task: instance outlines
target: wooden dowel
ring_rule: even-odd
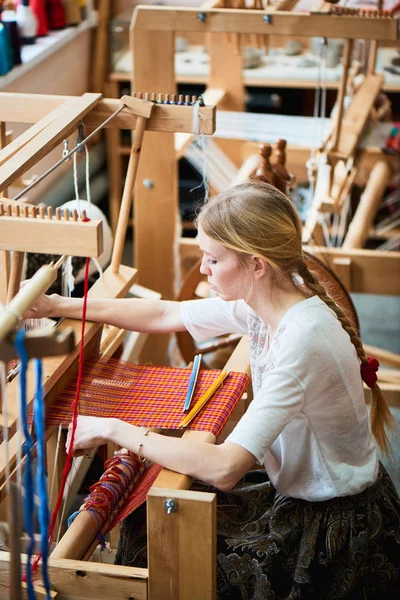
[[[7,304],[11,301],[13,297],[17,294],[20,287],[22,272],[24,256],[24,252],[14,251],[11,266],[9,282],[7,293]]]
[[[338,94],[334,129],[332,135],[330,151],[335,150],[339,139],[341,127],[341,123],[343,115],[345,94],[346,94],[347,83],[353,48],[353,40],[345,40],[344,54],[342,64],[343,70],[340,83]]]
[[[368,57],[367,74],[374,74],[375,72],[376,60],[377,56],[378,42],[377,40],[370,40],[369,45]]]
[[[363,247],[380,205],[385,191],[392,174],[391,169],[385,161],[378,161],[374,166],[371,172],[366,186],[352,220],[343,244],[343,249],[354,249]]]
[[[17,294],[6,306],[0,315],[0,341],[17,326],[21,316],[37,299],[40,295],[46,291],[55,280],[57,276],[57,270],[52,266],[47,265],[42,267],[32,278],[25,286],[21,288]]]
[[[133,194],[143,138],[147,123],[146,117],[138,117],[136,127],[134,133],[134,137],[130,155],[127,173],[124,187],[114,245],[111,264],[113,273],[118,273],[121,263],[127,228],[128,226],[131,213]]]

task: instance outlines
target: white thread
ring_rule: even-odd
[[[200,110],[200,101],[198,100],[193,107],[193,111],[192,132],[196,134],[196,138],[195,143],[201,151],[203,159],[200,171],[202,179],[201,183],[190,190],[191,192],[204,186],[204,201],[205,203],[208,199],[209,190],[207,172],[207,151],[208,141],[203,132],[203,124],[207,117]]]
[[[62,288],[61,292],[63,297],[71,297],[75,287],[75,283],[73,273],[72,260],[72,256],[68,256],[66,260],[62,266],[62,283],[61,281]]]
[[[79,186],[78,182],[77,165],[77,152],[75,152],[73,156],[73,178],[74,182],[75,198],[78,204],[78,210],[80,217],[81,215],[80,201],[79,194]]]

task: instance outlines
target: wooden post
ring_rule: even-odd
[[[131,150],[120,210],[117,227],[111,263],[113,273],[118,273],[120,268],[123,250],[132,207],[133,194],[139,162],[145,129],[153,108],[153,104],[149,102],[145,102],[143,112],[144,116],[138,114]],[[129,97],[124,97],[125,102],[129,102]],[[134,105],[139,101],[131,100]]]
[[[121,163],[122,159],[121,152],[121,133],[120,129],[114,128],[110,128],[105,130],[107,153],[107,165],[109,177],[109,197],[108,202],[111,227],[114,235],[116,231],[121,200],[122,187],[122,174]],[[107,97],[115,98],[119,98],[119,83],[116,81],[111,81],[107,83],[106,89]]]
[[[375,73],[376,57],[377,57],[378,41],[376,40],[370,40],[369,45],[368,59],[367,72],[368,74],[372,74]]]
[[[358,206],[351,222],[343,244],[343,249],[347,250],[357,248],[362,248],[368,236],[369,231],[373,223],[388,183],[392,173],[390,168],[385,161],[379,161],[374,166],[372,170],[365,189],[362,195]]]
[[[173,299],[175,295],[174,287],[175,271],[174,248],[177,236],[176,229],[178,214],[177,169],[174,134],[147,132],[143,144],[135,191],[134,216],[135,216],[134,263],[139,272],[139,284],[161,293],[164,299]],[[132,89],[138,92],[152,91],[171,94],[175,93],[174,52],[175,36],[173,32],[135,31],[131,29],[131,49],[133,53],[133,70]]]
[[[342,63],[343,69],[338,94],[335,121],[335,126],[332,134],[331,145],[332,143],[331,150],[335,150],[339,139],[344,106],[344,100],[346,93],[347,83],[353,47],[353,40],[347,39],[345,42],[344,54]]]
[[[62,479],[62,474],[65,462],[66,455],[65,448],[65,440],[66,440],[64,432],[60,432],[60,436],[58,428],[49,438],[46,445],[46,457],[48,476],[48,494],[50,515],[53,513],[56,503]],[[54,538],[57,539],[61,521],[61,512],[59,512],[56,519],[54,529],[55,534]],[[60,437],[60,445],[57,451],[57,444]],[[61,529],[61,535],[64,533]]]
[[[215,494],[153,487],[149,493],[147,503],[148,517],[148,534],[149,576],[148,588],[150,600],[173,600],[188,598],[192,600],[213,600],[216,594],[216,499]]]

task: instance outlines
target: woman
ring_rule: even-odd
[[[115,419],[79,418],[73,450],[95,446],[110,440],[168,468],[195,477],[197,488],[218,493],[218,598],[281,599],[397,598],[399,593],[400,503],[394,487],[378,460],[375,439],[384,452],[389,448],[384,427],[394,421],[376,382],[376,365],[367,360],[360,340],[343,313],[309,269],[302,251],[300,222],[291,201],[271,186],[262,184],[244,184],[225,191],[203,207],[198,217],[199,243],[203,256],[201,271],[220,297],[183,303],[137,300],[89,300],[87,318],[138,331],[163,332],[187,330],[198,340],[224,333],[242,332],[249,334],[254,400],[225,443],[215,446],[167,437],[147,431]],[[42,297],[35,309],[41,315],[79,317],[83,301],[55,296]],[[136,513],[124,525],[117,561],[127,564],[133,556],[142,554],[128,534],[139,518]],[[373,437],[369,431],[361,374],[372,387],[371,422]],[[258,462],[265,470],[249,471]]]

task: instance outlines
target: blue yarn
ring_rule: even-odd
[[[26,464],[24,472],[25,498],[24,496],[24,510],[25,528],[30,539],[27,554],[26,574],[27,582],[28,600],[36,600],[36,595],[33,586],[32,579],[31,560],[34,548],[33,516],[34,510],[34,488],[33,483],[31,450],[33,446],[33,440],[28,427],[26,405],[27,391],[26,381],[27,369],[29,360],[24,341],[25,333],[24,329],[17,332],[15,340],[15,346],[21,362],[20,381],[20,409],[23,432],[26,440],[22,448],[26,454]]]
[[[47,490],[47,481],[45,461],[45,423],[44,404],[42,382],[42,361],[36,358],[34,362],[35,368],[35,380],[36,386],[34,400],[34,422],[37,441],[37,455],[38,459],[37,474],[37,488],[39,499],[39,520],[41,540],[42,568],[42,577],[46,593],[46,600],[50,600],[50,584],[48,570],[48,547],[49,521],[50,517],[49,512]]]
[[[76,511],[70,515],[67,520],[67,524],[69,528],[70,527],[72,523],[78,515],[79,513],[79,511]]]

